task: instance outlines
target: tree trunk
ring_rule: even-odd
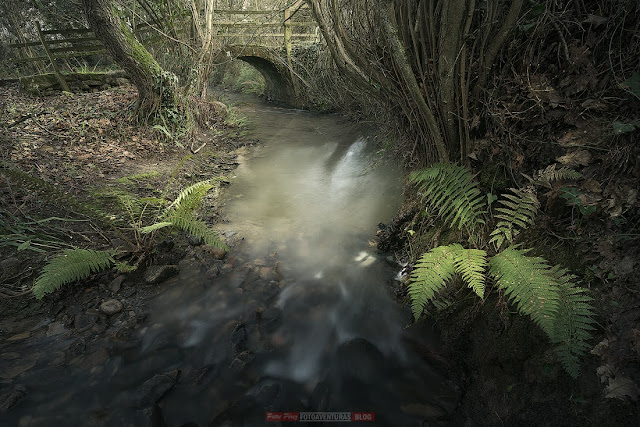
[[[139,96],[137,106],[138,117],[145,121],[153,121],[163,108],[170,108],[175,106],[176,85],[175,78],[169,73],[165,73],[153,57],[135,37],[127,25],[120,20],[115,10],[112,0],[82,0],[84,9],[88,23],[98,39],[103,43],[113,58],[128,75],[138,91]]]

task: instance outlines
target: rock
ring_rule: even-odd
[[[204,239],[202,237],[198,237],[190,235],[188,235],[187,238],[188,243],[193,246],[199,246],[203,244],[204,243]]]
[[[31,333],[27,331],[27,332],[22,333],[14,335],[6,339],[6,341],[16,341],[25,339],[29,337],[30,337]]]
[[[19,403],[26,395],[26,388],[18,386],[11,391],[0,396],[0,414],[6,413],[10,409]]]
[[[237,355],[237,356],[232,362],[230,366],[231,370],[240,371],[244,369],[248,363],[250,363],[255,357],[255,355],[249,351],[244,351]]]
[[[67,332],[63,322],[54,322],[50,324],[49,325],[46,334],[46,336],[50,336],[59,335],[64,333]]]
[[[113,293],[115,293],[119,292],[123,283],[126,278],[126,276],[122,275],[120,275],[111,281],[108,287]]]
[[[134,405],[138,408],[144,408],[149,407],[155,404],[170,390],[175,386],[180,372],[179,370],[174,370],[163,374],[159,374],[146,381],[137,391],[134,398]]]
[[[162,282],[178,274],[180,270],[177,265],[160,265],[158,266],[151,266],[147,268],[144,277],[145,282],[148,284],[157,284]]]
[[[75,316],[74,320],[74,324],[75,328],[78,332],[83,332],[89,329],[97,322],[98,318],[96,315],[90,314],[82,313]]]
[[[236,357],[238,355],[247,349],[248,334],[244,323],[240,321],[235,327],[232,333],[231,338],[232,347],[233,353]]]
[[[100,304],[100,311],[105,314],[109,316],[118,313],[123,310],[123,306],[122,302],[116,299],[110,299]]]
[[[227,253],[228,252],[224,249],[215,247],[205,247],[205,252],[212,256],[216,259],[218,260],[222,260],[226,257]]]
[[[14,360],[19,358],[22,356],[18,353],[14,352],[8,352],[0,354],[0,358],[4,359],[5,360]]]

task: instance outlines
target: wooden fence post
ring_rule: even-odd
[[[36,25],[38,34],[40,41],[51,64],[53,68],[55,75],[57,79],[60,84],[63,91],[71,92],[71,91],[59,70],[55,62],[55,60],[50,51],[47,45],[46,39],[42,33],[41,25],[40,25],[39,21],[36,21]]]

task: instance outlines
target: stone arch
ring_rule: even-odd
[[[243,61],[251,65],[261,73],[265,80],[265,97],[291,105],[296,105],[297,103],[294,84],[291,78],[291,74],[285,64],[284,59],[280,57],[276,51],[260,46],[253,46],[242,45],[238,46],[228,46],[222,49],[222,53],[226,55]]]

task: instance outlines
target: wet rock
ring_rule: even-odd
[[[63,322],[54,322],[50,324],[49,325],[46,334],[46,336],[50,336],[59,335],[63,334],[68,331],[65,327]]]
[[[180,372],[179,370],[174,370],[163,374],[158,374],[145,382],[136,392],[134,398],[134,405],[138,408],[145,408],[154,405],[170,390],[175,386]]]
[[[148,427],[166,427],[167,425],[159,406],[154,404],[152,407],[144,409],[143,413],[147,419],[146,418],[146,422]]]
[[[82,313],[75,316],[74,321],[74,325],[77,332],[83,332],[89,329],[95,325],[98,320],[98,316],[92,314]]]
[[[247,349],[248,334],[244,323],[240,321],[235,327],[232,333],[231,338],[232,350],[235,357]]]
[[[19,353],[13,352],[8,352],[0,354],[0,358],[1,358],[5,360],[13,360],[17,359],[21,357]]]
[[[71,345],[67,351],[68,356],[76,356],[84,354],[86,348],[86,344],[84,339],[83,338],[79,338],[71,344]]]
[[[6,413],[10,409],[15,406],[23,399],[26,397],[26,388],[17,385],[14,389],[5,394],[0,397],[0,414]]]
[[[228,252],[224,249],[215,247],[210,247],[208,246],[203,249],[204,252],[218,260],[222,260],[226,257],[227,253]]]
[[[108,287],[114,293],[115,293],[119,292],[123,283],[126,278],[126,276],[122,275],[120,275],[111,281]]]
[[[105,314],[109,316],[116,314],[123,310],[123,306],[122,302],[116,299],[110,299],[100,304],[100,311]]]
[[[249,351],[243,351],[242,353],[238,354],[236,358],[231,362],[230,367],[232,370],[239,371],[243,370],[247,364],[254,360],[255,355]]]
[[[25,339],[31,336],[31,334],[29,331],[14,335],[6,339],[6,341],[17,341]]]
[[[162,282],[178,274],[179,270],[178,266],[174,265],[161,265],[157,266],[151,266],[147,268],[144,277],[145,282],[148,284],[157,284]]]

